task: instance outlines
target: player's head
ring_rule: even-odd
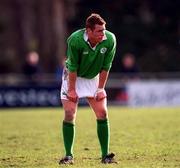
[[[103,37],[104,37],[105,29],[106,29],[105,27],[106,23],[102,17],[99,14],[93,13],[86,19],[86,30],[89,38],[92,39],[93,39],[93,41],[98,43],[98,42],[102,41]]]
[[[106,23],[102,17],[98,14],[94,13],[92,13],[86,20],[86,30],[88,28],[92,30],[96,29],[95,28],[95,25],[101,25],[101,26],[106,24]]]

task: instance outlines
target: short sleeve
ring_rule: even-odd
[[[104,60],[102,69],[108,71],[109,71],[112,65],[113,60],[115,55],[116,49],[116,39],[114,35],[111,37],[113,37],[111,41],[110,42],[109,46],[110,46],[105,56],[105,59]]]
[[[67,58],[68,58],[66,62],[67,67],[70,72],[76,72],[78,68],[79,64],[78,66],[79,59],[78,48],[76,44],[77,43],[75,39],[71,38],[72,39],[68,39],[67,42]]]

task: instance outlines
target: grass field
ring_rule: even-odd
[[[77,115],[76,128],[76,137],[74,149],[75,155],[75,164],[68,167],[77,168],[88,168],[92,167],[97,168],[111,167],[116,168],[180,168],[180,108],[145,108],[135,108],[135,109],[115,107],[109,107],[109,114],[111,126],[111,149],[116,155],[116,159],[120,162],[116,165],[102,165],[99,160],[100,154],[100,150],[96,133],[96,121],[93,112],[88,108],[80,108]],[[63,156],[64,150],[62,142],[61,127],[61,122],[63,118],[63,112],[61,108],[32,108],[22,109],[0,109],[0,167],[4,168],[8,167],[21,168],[25,167],[32,168],[36,167],[41,168],[50,168],[67,167],[67,166],[58,166],[58,159]]]

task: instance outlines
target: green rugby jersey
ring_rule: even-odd
[[[93,48],[92,49],[87,41],[87,36],[85,32],[85,29],[81,29],[77,31],[71,34],[71,35],[67,40],[67,46],[68,44],[67,51],[67,56],[66,65],[69,71],[72,72],[77,72],[77,76],[86,78],[91,79],[95,77],[101,70],[104,70],[109,71],[111,67],[113,59],[115,54],[116,48],[116,39],[114,34],[106,30],[105,31],[105,36],[106,36],[103,41],[98,44]]]

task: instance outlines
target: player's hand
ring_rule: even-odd
[[[96,101],[100,101],[105,98],[107,97],[107,95],[105,89],[101,88],[103,89],[99,88],[98,88],[95,94],[95,97]]]
[[[69,100],[75,103],[77,103],[78,100],[78,96],[75,90],[68,90],[67,97]]]

